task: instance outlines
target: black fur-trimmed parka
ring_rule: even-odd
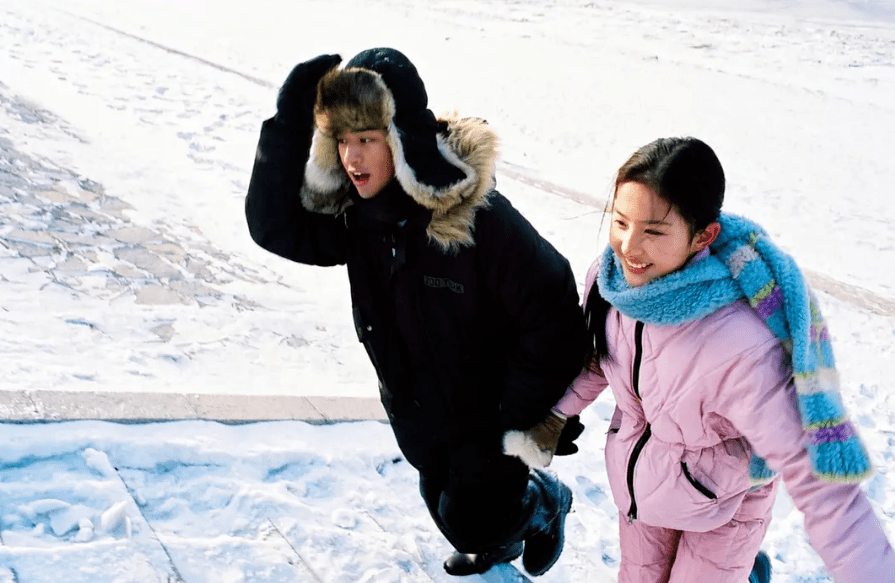
[[[389,71],[394,55],[360,55],[344,69],[360,68],[380,76],[386,97],[382,112],[395,162],[396,178],[374,198],[361,200],[341,168],[335,138],[318,129],[302,133],[272,117],[264,123],[245,204],[250,234],[261,247],[295,262],[322,266],[347,265],[355,328],[378,374],[382,401],[404,452],[408,452],[407,436],[417,434],[448,443],[500,438],[507,429],[527,429],[542,420],[583,367],[585,329],[575,281],[567,260],[494,188],[498,139],[484,120],[451,116],[431,121],[433,149],[442,158],[426,168],[405,153],[425,151],[413,134],[420,128],[407,126],[407,93],[415,82],[424,93],[415,71]],[[372,121],[348,121],[348,129],[363,129]],[[453,170],[450,177],[439,176],[439,166],[447,162]],[[407,456],[417,468],[426,461]]]

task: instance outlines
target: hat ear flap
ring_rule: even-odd
[[[305,166],[304,180],[301,188],[300,195],[304,208],[312,211],[327,214],[338,214],[350,205],[349,189],[350,183],[347,175],[342,166],[338,150],[338,140],[315,128],[312,142],[310,155]]]

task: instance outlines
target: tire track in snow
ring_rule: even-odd
[[[269,82],[236,70],[202,58],[192,54],[169,47],[137,35],[132,34],[106,24],[75,14],[63,10],[64,14],[84,21],[118,34],[141,42],[175,55],[180,56],[185,58],[216,69],[225,72],[236,75],[254,84],[267,88],[275,88],[277,87]]]

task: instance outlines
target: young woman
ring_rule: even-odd
[[[842,406],[828,333],[814,300],[794,261],[771,243],[763,229],[748,220],[721,212],[725,183],[722,167],[711,147],[694,138],[658,139],[635,152],[617,174],[609,246],[588,273],[584,312],[594,342],[591,364],[576,380],[546,420],[526,434],[542,451],[541,465],[548,464],[566,417],[577,415],[608,386],[617,400],[605,449],[608,478],[619,513],[621,560],[619,583],[746,583],[767,528],[780,476],[803,515],[810,542],[836,582],[895,582],[895,554],[858,483],[871,472],[870,460]]]

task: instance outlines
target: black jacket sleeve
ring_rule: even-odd
[[[560,398],[583,367],[586,343],[586,332],[575,279],[568,261],[501,195],[494,193],[490,197],[491,207],[484,213],[488,216],[476,233],[480,238],[477,244],[486,244],[485,256],[488,285],[506,311],[507,321],[512,328],[514,343],[508,348],[509,354],[501,404],[501,423],[505,429],[527,429],[541,421]]]
[[[329,266],[345,263],[347,239],[344,218],[311,212],[302,207],[299,194],[310,149],[311,134],[286,124],[273,117],[263,123],[252,174],[245,202],[245,211],[250,235],[259,246],[282,257],[298,262],[314,265]]]

